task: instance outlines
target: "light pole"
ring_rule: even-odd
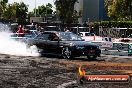
[[[35,18],[36,16],[36,0],[35,1]]]
[[[47,10],[48,6],[47,5],[49,4],[46,4],[46,12],[45,17],[47,23]]]

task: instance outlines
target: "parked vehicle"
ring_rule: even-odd
[[[132,34],[128,35],[129,36],[124,36],[124,34],[122,34],[121,38],[113,38],[114,42],[123,42],[121,43],[125,42],[123,43],[128,43],[132,42]]]
[[[112,38],[108,37],[104,37],[98,36],[93,33],[87,32],[80,32],[79,34],[82,38],[83,39],[86,41],[94,43],[98,45],[102,48],[108,49],[113,47],[113,43]]]
[[[101,51],[98,45],[97,45],[90,43],[86,42],[79,36],[71,32],[65,32],[49,31],[45,31],[34,38],[32,39],[28,39],[27,44],[28,42],[29,46],[31,46],[36,45],[39,49],[41,52],[41,54],[49,54],[63,56],[63,58],[69,59],[74,57],[83,56],[87,56],[88,59],[96,59],[96,57],[100,56],[101,52]]]

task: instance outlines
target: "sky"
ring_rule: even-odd
[[[23,2],[27,5],[29,5],[28,9],[30,13],[31,12],[31,10],[32,12],[35,7],[35,0],[8,0],[8,4],[9,2],[10,4],[14,2],[19,2],[17,3],[22,2]],[[36,0],[36,7],[40,6],[44,4],[45,6],[47,3],[51,3],[53,6],[54,7],[54,1],[56,0]],[[53,8],[53,9],[54,9],[55,8]]]

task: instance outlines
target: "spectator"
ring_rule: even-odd
[[[38,26],[38,31],[41,32],[41,26]]]
[[[86,20],[83,24],[84,27],[87,27],[88,26]]]
[[[33,23],[30,29],[32,30],[36,30],[36,25],[33,25]]]
[[[38,26],[37,30],[39,33],[43,32],[44,28],[40,26]]]
[[[70,32],[68,28],[66,26],[64,29],[65,32]]]
[[[17,29],[17,32],[16,33],[20,36],[24,36],[24,31],[22,25],[19,25]]]
[[[36,30],[38,30],[38,25],[36,23],[34,26],[35,31]]]
[[[122,33],[121,38],[125,38],[125,35],[123,34]]]

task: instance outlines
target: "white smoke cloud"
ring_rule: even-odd
[[[29,48],[28,48],[26,43],[18,41],[15,40],[10,38],[10,33],[12,32],[9,31],[9,27],[5,25],[1,24],[0,25],[0,54],[6,54],[20,56],[39,56],[39,54],[37,48],[38,47],[33,46]]]

